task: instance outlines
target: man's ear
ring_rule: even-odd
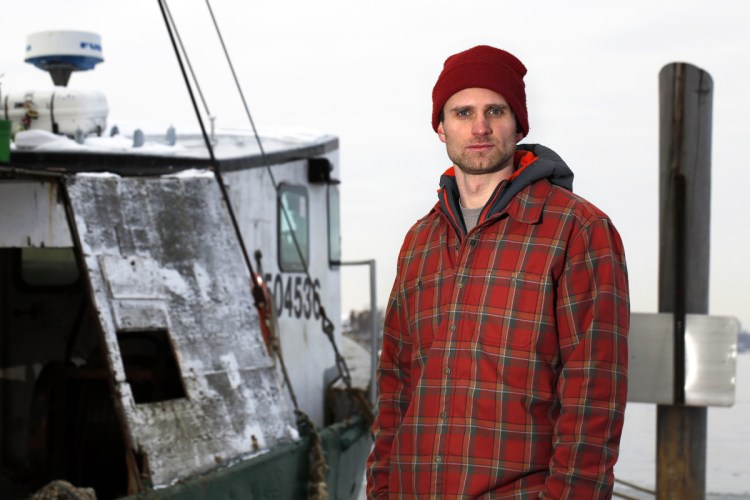
[[[519,143],[523,138],[523,133],[521,132],[517,132],[516,135],[516,143]]]
[[[437,129],[437,133],[441,142],[445,143],[446,141],[445,134],[443,126],[443,122],[441,121],[438,125]]]

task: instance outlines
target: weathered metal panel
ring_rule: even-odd
[[[730,406],[734,403],[736,380],[736,363],[739,323],[735,318],[694,314],[687,314],[685,330],[684,389],[686,406]],[[670,405],[674,404],[674,315],[670,313],[632,313],[629,341],[628,401]]]
[[[674,348],[673,335],[673,315],[668,313],[655,314],[631,313],[631,319],[628,343],[629,359],[628,382],[628,400],[634,402],[640,402],[664,404],[672,404],[674,400],[674,373],[673,352]]]
[[[18,181],[0,183],[0,247],[72,247],[72,241],[63,206],[58,196],[58,182],[42,181],[38,182]]]
[[[276,372],[264,346],[244,263],[214,176],[204,174],[158,178],[122,178],[112,175],[79,175],[69,181],[68,190],[77,231],[103,333],[108,358],[132,447],[146,453],[153,485],[164,485],[245,454],[262,451],[289,437],[292,421]],[[126,376],[117,336],[118,332],[166,329],[181,371],[186,397],[149,403],[136,403]]]
[[[685,404],[693,406],[733,406],[735,398],[737,351],[738,345],[739,323],[736,318],[691,314],[686,314],[685,337],[686,346],[685,353]]]

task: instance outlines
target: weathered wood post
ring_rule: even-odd
[[[659,266],[659,311],[674,313],[674,405],[658,405],[657,410],[657,499],[704,499],[706,491],[705,479],[707,408],[684,406],[685,398],[685,313],[708,314],[710,210],[710,166],[713,82],[708,73],[690,64],[674,63],[663,67],[659,76],[660,110],[660,243]]]

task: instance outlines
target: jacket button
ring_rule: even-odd
[[[446,419],[447,417],[447,412],[444,411],[440,413],[440,418],[442,419]]]
[[[450,374],[451,373],[451,369],[447,367],[444,369],[444,373],[446,374]]]
[[[471,238],[469,241],[469,245],[472,247],[476,247],[477,246],[477,242],[476,238]]]
[[[417,285],[418,288],[422,288],[422,281],[420,280],[418,280]]]
[[[459,289],[463,287],[463,283],[462,281],[458,281],[456,286],[459,288]]]
[[[440,456],[435,456],[435,463],[441,463],[442,461],[442,457]]]
[[[455,331],[456,329],[456,325],[452,323],[449,326],[449,330],[451,331]]]

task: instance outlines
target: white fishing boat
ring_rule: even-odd
[[[160,132],[118,129],[108,122],[106,94],[65,87],[71,71],[87,69],[103,59],[99,36],[83,32],[43,32],[28,37],[27,61],[49,70],[58,85],[47,89],[9,91],[0,100],[0,225],[0,498],[23,498],[42,488],[92,488],[98,498],[138,496],[165,498],[352,498],[358,494],[370,441],[367,387],[354,387],[342,349],[340,292],[339,145],[336,136],[304,132],[213,132],[201,123],[200,132],[183,134],[167,126]]]

